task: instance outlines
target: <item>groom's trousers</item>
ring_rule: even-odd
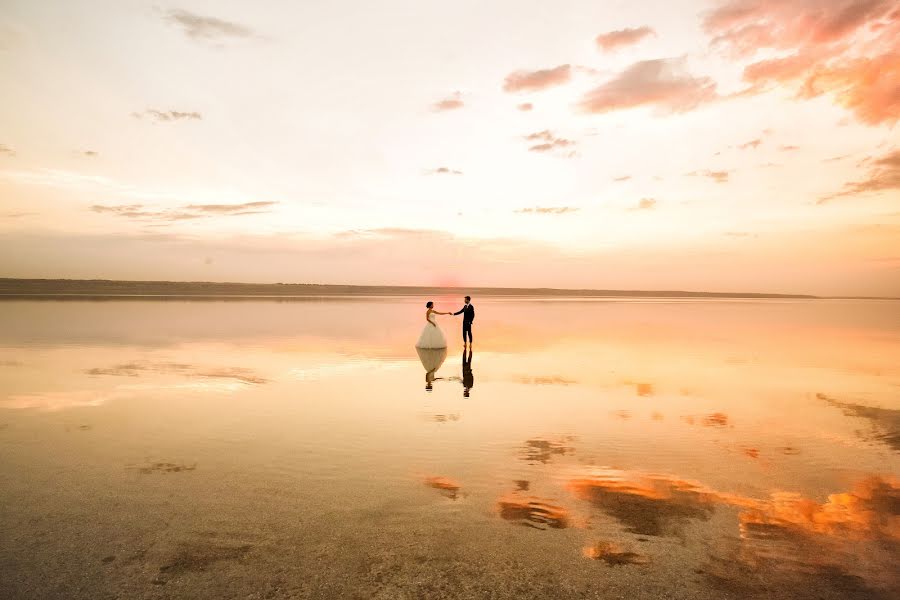
[[[472,322],[468,322],[464,321],[462,327],[462,333],[464,344],[468,337],[468,342],[472,342]]]

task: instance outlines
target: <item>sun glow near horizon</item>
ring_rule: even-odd
[[[181,2],[150,8],[90,1],[36,3],[14,0],[0,8],[0,70],[5,96],[0,113],[0,276],[392,284],[441,284],[541,287],[688,289],[900,296],[900,152],[896,125],[900,112],[900,12],[891,1],[837,0],[833,2],[754,0],[537,4],[404,2],[360,3],[352,12],[325,2],[293,3]]]

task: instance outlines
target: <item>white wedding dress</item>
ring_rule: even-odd
[[[444,334],[440,328],[436,323],[436,313],[431,313],[430,318],[434,323],[426,323],[416,344],[416,348],[447,348],[447,343]]]

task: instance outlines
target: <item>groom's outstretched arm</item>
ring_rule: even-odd
[[[463,313],[465,309],[465,307],[464,307],[458,311],[452,314],[455,316],[455,315],[459,315]]]

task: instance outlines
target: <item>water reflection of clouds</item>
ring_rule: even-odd
[[[841,410],[844,415],[868,420],[871,426],[870,432],[857,431],[858,435],[866,441],[875,441],[885,444],[895,451],[900,451],[900,410],[875,407],[851,403],[842,402],[821,393],[817,393],[816,397]]]
[[[270,382],[252,369],[241,367],[200,367],[195,365],[182,363],[138,361],[138,362],[123,363],[103,368],[92,368],[85,370],[85,374],[97,376],[117,376],[138,377],[145,373],[182,375],[188,377],[196,377],[218,379],[233,379],[248,384],[264,384]]]
[[[526,441],[520,455],[521,459],[531,464],[539,463],[546,464],[555,456],[561,456],[574,453],[574,448],[568,444],[575,439],[571,436],[567,436],[561,440],[531,439]]]
[[[502,519],[526,526],[538,529],[563,529],[569,527],[570,518],[567,510],[546,500],[532,496],[523,495],[518,492],[514,492],[498,499],[497,504],[499,514]]]
[[[821,503],[797,493],[775,492],[763,499],[716,491],[699,483],[670,476],[605,469],[569,480],[568,488],[575,497],[585,501],[616,520],[631,534],[685,537],[687,523],[709,521],[718,507],[737,509],[739,545],[731,559],[740,561],[747,568],[791,572],[813,573],[838,571],[854,577],[861,577],[878,586],[898,584],[891,568],[900,556],[900,481],[890,477],[872,476],[859,481],[847,492],[831,494]],[[726,541],[730,537],[726,530],[721,537]]]

